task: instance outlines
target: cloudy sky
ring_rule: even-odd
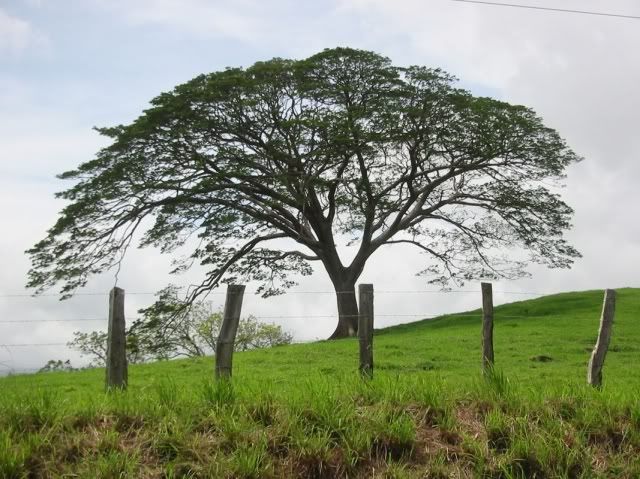
[[[126,123],[135,118],[155,95],[199,74],[232,66],[247,66],[272,57],[303,58],[327,47],[348,46],[381,52],[400,65],[417,64],[444,68],[460,78],[463,86],[477,93],[531,106],[586,160],[570,169],[563,196],[577,210],[569,238],[585,256],[570,270],[531,269],[532,278],[495,285],[497,303],[529,297],[512,293],[551,292],[640,285],[638,266],[640,262],[640,187],[640,89],[640,20],[481,5],[445,0],[220,1],[209,0],[0,0],[0,252],[0,344],[67,343],[73,331],[105,328],[108,289],[114,285],[114,272],[93,279],[78,297],[60,303],[54,295],[31,299],[24,287],[29,263],[23,252],[44,235],[62,205],[52,195],[67,186],[54,175],[91,158],[104,142],[91,127]],[[464,286],[471,293],[433,293],[415,273],[426,259],[410,250],[389,248],[374,255],[361,280],[376,285],[377,326],[407,321],[419,316],[478,307],[480,298],[476,283]],[[267,300],[249,294],[243,311],[262,317],[295,316],[275,319],[302,341],[327,336],[335,327],[335,304],[327,274],[319,270],[295,289],[305,292]],[[127,317],[154,300],[151,294],[171,280],[182,285],[198,280],[197,272],[178,278],[168,277],[168,258],[147,250],[131,252],[124,264],[117,283],[127,291]],[[4,347],[0,347],[0,370],[37,368],[49,359],[69,359],[82,365],[78,355],[62,346]],[[525,4],[640,16],[640,6],[636,0],[517,0]],[[222,304],[223,295],[212,295],[214,306]]]

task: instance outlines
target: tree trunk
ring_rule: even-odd
[[[352,337],[357,334],[358,316],[358,308],[355,291],[355,285],[352,283],[335,284],[338,310],[338,324],[335,330],[329,339],[337,339],[341,338]]]

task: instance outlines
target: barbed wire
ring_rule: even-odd
[[[78,319],[47,319],[25,320],[0,320],[0,324],[6,323],[19,324],[25,324],[49,322],[72,322],[95,321],[108,321],[108,318],[80,318]],[[250,315],[255,319],[284,319],[329,318],[334,318],[339,316],[338,312],[331,314],[309,315],[284,315],[262,316]],[[400,313],[398,314],[376,314],[376,317],[420,317],[426,319],[433,319],[444,315],[455,316],[467,316],[453,313],[449,314],[445,313],[437,316],[431,316],[420,313]],[[143,318],[131,318],[127,317],[127,320],[134,321],[140,320]],[[358,317],[358,315],[342,315],[342,317]]]
[[[376,314],[375,318],[386,317],[413,317],[425,320],[448,319],[463,318],[478,318],[483,315],[480,313],[459,314],[453,313],[444,313],[436,316],[417,313],[411,313],[407,314]],[[331,315],[286,315],[264,316],[254,316],[254,318],[259,320],[264,319],[304,319],[327,318],[333,318],[338,317],[338,313]],[[36,347],[69,346],[69,343],[18,343],[14,344],[0,344],[0,347],[6,348],[17,347]],[[522,319],[535,317],[535,315],[495,315],[495,319]],[[341,315],[345,318],[358,317],[358,315]],[[40,322],[38,319],[31,321],[26,321],[23,323],[29,323]],[[316,340],[310,340],[308,341],[295,341],[298,343],[312,342]]]
[[[0,320],[0,324],[5,323],[9,323],[28,324],[32,323],[53,322],[72,322],[95,321],[107,321],[107,318],[80,318],[76,319],[48,319],[26,320]]]
[[[5,380],[7,378],[18,377],[28,375],[30,375],[34,373],[38,373],[42,368],[22,368],[18,369],[14,368],[8,368],[4,369],[0,369],[0,379]]]
[[[433,319],[458,317],[480,317],[482,313],[471,313],[467,314],[451,313],[443,313],[436,315],[430,315],[422,313],[387,313],[385,314],[375,314],[375,318],[386,317],[384,318],[397,317],[415,317],[423,319]],[[308,319],[335,318],[340,316],[346,318],[356,318],[360,316],[356,314],[350,315],[340,315],[337,312],[333,314],[307,315],[270,315],[262,316],[250,315],[257,320],[284,319]],[[31,320],[0,320],[0,323],[26,324],[48,322],[72,322],[95,321],[107,321],[107,318],[80,318],[78,319],[53,319]],[[498,317],[507,319],[528,318],[532,315],[495,315]],[[134,321],[140,320],[142,318],[127,318]]]
[[[464,318],[476,318],[481,317],[482,313],[445,313],[434,316],[421,313],[404,313],[400,314],[376,314],[375,317],[416,317],[425,320]],[[48,371],[44,367],[36,368],[23,368],[17,369],[5,364],[0,364],[0,371],[4,370],[8,376],[29,373],[66,372],[74,372],[85,368],[56,371]],[[68,342],[64,343],[53,342],[49,343],[22,343],[0,344],[0,348],[4,348],[9,352],[11,348],[20,348],[31,347],[35,348],[44,347],[64,347],[67,349],[73,349]],[[329,315],[284,315],[262,316],[254,316],[255,319],[302,319],[325,318],[334,318],[339,315],[336,313]],[[32,320],[28,321],[10,320],[6,320],[0,321],[0,323],[20,323],[24,324],[40,322],[71,321],[102,321],[108,318],[78,318],[73,320]],[[505,319],[528,318],[533,317],[529,315],[496,315],[496,319]],[[303,340],[294,340],[292,344],[307,344],[322,340],[318,338]],[[343,317],[358,317],[358,315],[343,315]]]
[[[35,368],[21,368],[9,367],[5,366],[5,369],[0,369],[0,373],[0,378],[5,377],[16,376],[21,375],[25,373],[40,372],[44,373],[55,372],[70,372],[68,373],[84,371],[90,369],[95,369],[92,367],[73,367],[70,369],[55,369],[47,370],[46,366]],[[104,369],[104,366],[97,366],[96,368]],[[1,374],[4,373],[4,376]]]
[[[36,299],[40,298],[57,297],[61,297],[61,294],[53,293],[34,294],[24,293],[9,293],[0,295],[0,298],[13,298],[24,297]],[[73,293],[70,297],[83,296],[109,296],[110,293],[88,292],[79,292],[77,293]],[[158,292],[126,292],[127,295],[154,295],[158,294]]]
[[[8,348],[13,347],[20,347],[49,346],[67,346],[67,343],[22,343],[20,344],[0,344],[0,347]]]
[[[337,313],[330,315],[287,315],[265,316],[252,316],[256,319],[291,319],[336,318],[339,316],[345,318],[356,318],[360,316],[356,314],[350,315],[340,315]],[[434,319],[446,316],[466,317],[477,316],[481,314],[457,314],[453,313],[449,314],[445,313],[435,316],[426,315],[422,313],[402,313],[398,314],[375,314],[375,318],[382,317],[419,317],[423,319]]]
[[[386,314],[375,314],[375,318],[417,318],[425,320],[432,320],[440,318],[452,318],[479,317],[480,313],[468,313],[464,314],[446,313],[436,315],[421,313],[400,313]],[[105,322],[109,319],[105,317],[98,318],[74,318],[19,320],[0,320],[0,324],[20,324],[25,325],[39,323]],[[479,294],[479,291],[471,290],[383,290],[375,291],[376,294]],[[305,315],[276,315],[252,316],[258,320],[287,319],[309,319],[334,318],[339,316],[338,312],[331,314]],[[58,347],[62,346],[69,347],[69,343],[48,342],[50,343],[26,343],[0,344],[0,347],[7,349],[12,348],[35,347]],[[338,291],[310,290],[312,291],[288,291],[283,294],[287,295],[334,294],[355,294],[354,290]],[[1,294],[0,298],[6,298],[27,297],[37,299],[43,297],[51,297],[60,296],[56,294],[49,294],[35,295],[20,293],[13,294]],[[527,291],[494,291],[495,294],[532,295],[541,295],[550,293]],[[109,293],[87,292],[74,293],[74,296],[109,296]],[[134,292],[124,293],[128,295],[156,295],[157,292]],[[531,316],[523,315],[499,315],[498,318],[526,318]],[[213,295],[225,295],[226,291],[214,291],[207,293]],[[342,315],[342,317],[349,318],[359,317],[355,315]],[[130,318],[135,321],[141,318]],[[258,293],[254,291],[248,293]]]
[[[589,15],[607,17],[615,17],[619,18],[640,20],[640,15],[635,15],[609,12],[593,11],[549,7],[536,5],[515,4],[503,2],[499,2],[479,0],[451,0],[449,1],[464,3],[485,5],[535,10],[546,12],[555,12],[575,14]]]
[[[373,294],[479,294],[479,291],[473,290],[375,290]],[[60,294],[48,293],[42,294],[14,293],[8,294],[0,294],[0,298],[15,298],[22,297],[35,299],[53,297],[60,297]],[[311,294],[355,294],[353,290],[342,291],[316,290],[309,291],[285,291],[283,295]],[[518,291],[499,291],[493,291],[494,294],[534,295],[545,295],[556,294],[551,292]],[[109,296],[109,293],[87,292],[81,292],[72,294],[72,297],[79,296]],[[129,292],[125,291],[125,295],[157,295],[159,292]],[[213,291],[206,293],[209,295],[226,295],[226,291]],[[260,294],[260,291],[247,291],[246,294]]]

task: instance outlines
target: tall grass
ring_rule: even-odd
[[[478,321],[447,319],[393,328],[375,336],[375,360],[384,367],[377,368],[373,380],[362,380],[357,373],[357,347],[353,339],[237,354],[233,381],[214,382],[211,358],[150,364],[130,368],[130,390],[104,393],[101,371],[12,377],[0,381],[0,478],[45,477],[384,477],[391,478],[432,477],[543,478],[640,477],[640,406],[638,376],[627,367],[640,333],[636,319],[640,306],[640,291],[623,290],[613,340],[622,347],[607,358],[604,389],[600,391],[585,386],[586,338],[593,340],[601,297],[590,293],[569,295],[571,307],[562,312],[556,297],[510,305],[496,309],[496,368],[482,375],[478,348],[470,353],[468,347],[479,338]],[[527,319],[500,322],[500,314],[510,316],[526,308]],[[564,336],[538,334],[556,327],[561,321],[567,330]],[[553,360],[543,363],[529,359],[543,353]]]

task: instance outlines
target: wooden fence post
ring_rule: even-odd
[[[610,342],[615,311],[616,291],[611,289],[606,289],[605,292],[602,312],[598,336],[596,344],[593,350],[589,361],[587,375],[587,382],[592,386],[598,388],[602,387],[602,370],[605,358]]]
[[[109,301],[108,338],[107,342],[106,365],[106,386],[107,390],[115,388],[126,389],[128,381],[128,375],[126,353],[126,330],[124,309],[125,291],[115,286],[110,292]]]
[[[481,283],[483,316],[482,321],[482,365],[484,374],[487,372],[493,367],[494,363],[493,335],[493,323],[494,315],[493,306],[492,283]]]
[[[359,370],[362,377],[373,378],[373,335],[374,313],[374,305],[373,284],[359,284],[359,306],[358,327],[360,362]]]
[[[223,316],[223,320],[218,338],[216,343],[215,362],[215,373],[216,379],[229,379],[232,375],[232,359],[235,339],[240,318],[245,285],[228,285],[227,290]]]

